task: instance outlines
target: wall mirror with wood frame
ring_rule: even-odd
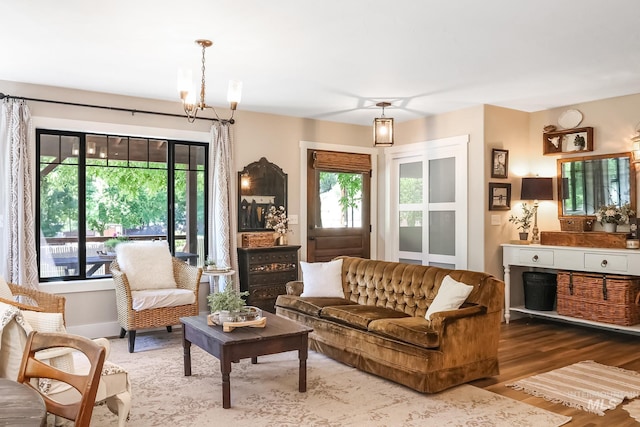
[[[636,207],[636,185],[635,168],[631,158],[631,152],[611,154],[557,159],[557,178],[558,212],[558,217],[594,216],[600,206],[612,204],[619,206],[629,203],[634,211]]]
[[[242,171],[238,172],[238,232],[259,231],[266,231],[266,217],[270,206],[283,206],[287,212],[287,174],[279,167],[263,158],[244,167]]]

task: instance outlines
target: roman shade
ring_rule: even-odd
[[[352,172],[369,173],[371,170],[371,159],[369,154],[323,151],[317,150],[313,152],[313,158],[312,167],[315,169],[319,169],[324,171],[341,172]]]

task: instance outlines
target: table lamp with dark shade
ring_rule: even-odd
[[[537,224],[537,212],[540,200],[553,200],[553,178],[535,177],[522,177],[521,198],[523,200],[534,200],[534,226],[532,232],[531,244],[540,244],[539,232]]]

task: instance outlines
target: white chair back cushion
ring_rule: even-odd
[[[0,331],[1,336],[0,343],[0,377],[16,381],[18,376],[24,350],[27,340],[27,335],[23,327],[19,325],[15,319],[11,319]]]
[[[122,243],[116,246],[116,251],[117,261],[121,269],[126,275],[131,290],[158,289],[168,289],[177,287],[174,276],[172,258],[166,241],[138,242]]]

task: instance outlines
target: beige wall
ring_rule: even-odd
[[[510,183],[512,187],[512,198],[511,207],[514,208],[519,202],[521,176],[530,175],[529,157],[527,152],[529,133],[529,113],[493,106],[485,106],[485,139],[484,156],[486,167],[484,177],[484,192],[486,200],[486,214],[483,219],[483,226],[485,237],[485,262],[484,266],[486,271],[499,277],[503,276],[501,247],[495,242],[506,242],[517,237],[517,232],[514,226],[507,221],[511,211],[488,211],[488,182],[505,183]],[[504,149],[509,151],[508,179],[491,178],[491,171],[492,149]],[[500,225],[492,225],[492,216],[498,219]]]
[[[560,114],[568,109],[578,109],[583,115],[583,120],[579,127],[594,127],[594,151],[584,155],[591,155],[624,152],[631,151],[631,138],[636,134],[635,130],[640,124],[640,94],[605,99],[537,112],[530,115],[530,124],[529,133],[530,145],[528,153],[532,160],[532,165],[550,176],[557,176],[556,162],[558,158],[573,157],[569,154],[546,156],[542,156],[542,131],[543,127],[550,124],[557,125],[557,121]],[[557,216],[557,203],[544,203],[539,212],[539,229],[544,230],[559,230],[560,226]]]
[[[263,157],[282,168],[288,175],[288,214],[300,215],[300,185],[306,182],[306,177],[300,177],[300,166],[299,141],[318,142],[332,144],[362,146],[371,147],[371,129],[367,126],[360,126],[266,114],[237,111],[237,122],[233,127],[235,134],[235,146],[236,170],[241,170],[246,165]],[[293,232],[288,239],[290,244],[300,244],[300,234],[298,225],[291,225]]]

